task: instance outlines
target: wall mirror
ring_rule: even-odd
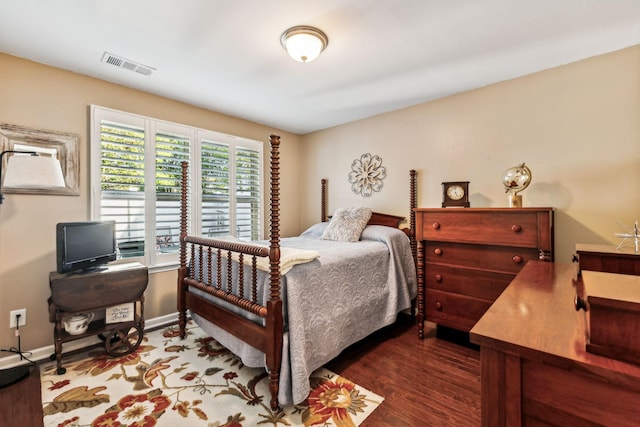
[[[79,157],[78,153],[79,135],[47,130],[41,130],[4,123],[0,123],[0,152],[8,150],[29,151],[34,151],[41,154],[54,157],[59,160],[65,181],[65,187],[37,188],[3,188],[4,193],[44,194],[59,195],[79,195]],[[6,170],[8,156],[3,156],[2,170]]]

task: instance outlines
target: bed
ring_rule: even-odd
[[[357,241],[344,241],[340,219],[352,223],[353,210],[337,208],[331,220],[327,221],[327,180],[321,182],[321,222],[312,226],[297,237],[281,238],[279,228],[279,135],[270,135],[270,234],[268,242],[245,242],[230,237],[212,239],[187,235],[187,199],[188,164],[182,163],[180,266],[178,272],[178,308],[180,335],[185,338],[188,314],[207,333],[238,356],[246,366],[265,367],[269,377],[270,405],[275,411],[280,404],[301,403],[310,391],[309,377],[312,372],[338,355],[341,351],[375,331],[394,322],[399,312],[411,308],[417,292],[415,227],[416,187],[416,171],[410,171],[409,228],[398,229],[403,217],[369,212],[360,208],[358,221],[365,221]]]

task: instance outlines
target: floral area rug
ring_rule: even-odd
[[[384,399],[321,367],[311,377],[312,390],[304,404],[287,406],[278,411],[271,411],[269,402],[268,378],[264,370],[247,367],[234,355],[212,338],[206,336],[200,328],[189,323],[188,334],[184,340],[180,339],[177,325],[146,334],[141,344],[134,353],[112,359],[102,348],[62,359],[67,372],[57,376],[55,362],[49,362],[41,367],[42,400],[45,426],[74,427],[86,426],[109,427],[125,426],[138,427],[165,426],[243,427],[256,426],[358,426]]]

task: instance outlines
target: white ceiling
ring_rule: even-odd
[[[640,43],[640,0],[58,0],[0,0],[0,52],[80,73],[288,131],[302,134],[446,96]],[[283,31],[294,25],[313,25],[323,30],[329,37],[329,46],[315,62],[304,64],[291,60],[278,42]],[[156,69],[148,76],[100,62],[106,52]]]

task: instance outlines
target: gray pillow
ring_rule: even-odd
[[[359,208],[338,208],[334,213],[328,225],[322,235],[320,239],[348,242],[355,242],[359,240],[362,233],[372,215],[372,211],[368,208],[361,207]]]

